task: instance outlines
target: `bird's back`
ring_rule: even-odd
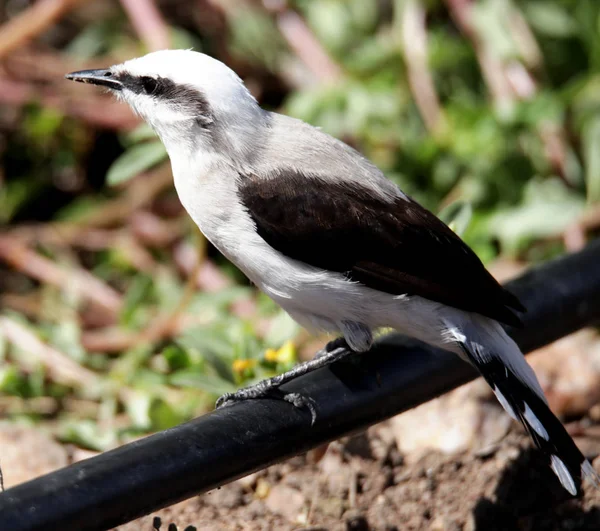
[[[356,183],[367,188],[373,193],[389,199],[405,197],[402,191],[392,182],[372,163],[352,147],[317,128],[295,118],[275,113],[270,113],[270,130],[265,142],[261,157],[257,158],[254,169],[258,173],[267,177],[291,169],[297,169],[312,177],[316,177],[326,182],[343,182]]]

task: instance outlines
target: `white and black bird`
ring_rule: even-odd
[[[505,332],[501,323],[518,326],[521,322],[515,311],[524,310],[518,299],[499,285],[468,246],[440,220],[403,193],[378,168],[346,144],[297,119],[263,110],[235,73],[224,64],[204,54],[180,49],[152,53],[106,69],[69,73],[66,78],[107,87],[152,126],[168,150],[179,199],[205,236],[261,289],[305,328],[341,334],[346,342],[336,341],[319,357],[283,375],[225,397],[224,401],[264,396],[285,381],[354,352],[367,352],[373,343],[373,331],[384,326],[452,352],[472,364],[488,382],[505,411],[524,425],[538,448],[548,456],[551,467],[566,490],[576,496],[583,477],[598,485],[598,476],[548,406],[539,382],[514,341]],[[299,395],[285,396],[295,405],[310,405]]]

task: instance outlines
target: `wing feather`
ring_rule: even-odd
[[[338,272],[369,287],[393,294],[417,295],[461,309],[476,312],[514,326],[520,326],[520,320],[513,310],[525,310],[519,301],[492,277],[472,250],[438,218],[414,201],[401,196],[387,197],[355,183],[326,181],[295,171],[279,171],[273,175],[257,177],[252,175],[240,176],[240,198],[256,225],[258,233],[267,243],[287,256],[316,267]]]

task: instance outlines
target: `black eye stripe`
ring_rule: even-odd
[[[125,72],[118,74],[118,78],[126,88],[137,94],[145,94],[155,96],[160,96],[165,92],[166,86],[170,83],[169,81],[159,77],[155,78],[150,76],[135,76]]]
[[[128,73],[122,73],[118,75],[118,79],[123,83],[125,87],[137,94],[145,94],[168,99],[192,99],[203,98],[202,94],[197,90],[186,85],[180,85],[167,78],[147,76],[135,76]]]
[[[156,94],[158,90],[160,85],[159,80],[151,77],[146,76],[142,76],[140,79],[143,91],[147,94],[151,95]]]
[[[116,78],[123,83],[123,87],[137,94],[147,95],[160,100],[171,102],[192,115],[195,116],[201,125],[206,126],[212,123],[214,119],[208,102],[202,92],[194,87],[183,84],[178,84],[168,78],[157,76],[136,76],[126,72],[116,73]]]

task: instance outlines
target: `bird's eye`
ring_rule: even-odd
[[[156,79],[151,77],[143,76],[145,77],[141,77],[141,81],[144,92],[149,95],[153,94],[156,90],[158,86],[158,83]]]

